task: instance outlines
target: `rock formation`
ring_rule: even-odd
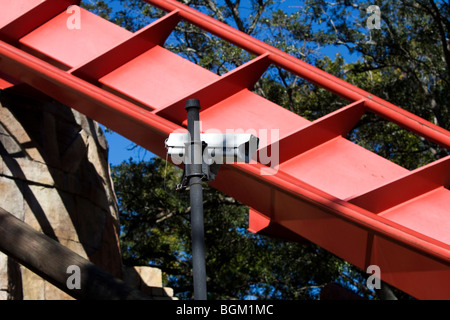
[[[57,241],[116,277],[124,278],[121,255],[118,237],[120,231],[117,202],[110,176],[108,160],[108,145],[102,130],[98,124],[78,112],[40,95],[30,89],[17,87],[0,92],[0,206],[31,226]],[[70,296],[0,252],[0,299],[31,299],[35,300],[52,299],[71,299]]]

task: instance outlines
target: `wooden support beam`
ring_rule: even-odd
[[[130,287],[123,281],[114,277],[87,260],[62,245],[56,241],[37,231],[0,207],[0,250],[41,277],[76,299],[103,300],[150,300],[150,297],[137,290]],[[79,288],[69,289],[67,283],[69,278],[73,273],[68,271],[70,266],[75,266],[79,267],[80,274]]]

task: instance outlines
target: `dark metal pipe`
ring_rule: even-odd
[[[193,266],[194,296],[195,300],[207,300],[206,277],[205,254],[204,229],[203,196],[202,183],[202,143],[200,139],[200,131],[199,118],[200,102],[196,99],[188,99],[186,103],[188,131],[190,135],[190,141],[188,144],[186,167],[186,175],[188,179],[188,184],[190,188],[191,219],[192,235],[192,256]]]

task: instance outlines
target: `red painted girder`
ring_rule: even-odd
[[[86,63],[70,70],[71,73],[81,78],[95,83],[101,78],[154,47],[158,45],[162,47],[166,39],[181,19],[178,14],[178,11],[174,11],[161,18],[138,31],[124,41],[118,44],[114,47]]]
[[[80,18],[80,29],[68,29],[67,22],[72,14],[64,11],[24,36],[19,41],[25,50],[29,51],[47,61],[57,64],[62,68],[69,69],[83,64],[91,60],[114,46],[118,43],[130,37],[132,33],[120,27],[105,19],[98,19],[98,16],[82,8],[79,8]]]
[[[286,109],[256,94],[245,88],[238,92],[208,108],[200,113],[203,129],[206,130],[218,130],[222,132],[229,130],[235,131],[235,133],[244,132],[252,133],[259,137],[261,150],[283,138],[288,136],[309,125],[310,121],[301,117]],[[280,156],[286,150],[280,149]]]
[[[399,205],[443,186],[450,187],[450,156],[446,157],[412,171],[396,180],[361,195],[348,199],[348,201],[365,209],[377,214]],[[446,207],[447,211],[450,207]]]
[[[257,208],[262,207],[264,212],[291,212],[288,208],[293,205],[295,215],[287,219],[277,216],[280,225],[287,229],[303,235],[335,253],[344,257],[350,262],[363,268],[367,263],[366,255],[378,257],[376,243],[386,244],[386,240],[406,257],[412,256],[427,261],[431,259],[433,268],[440,271],[432,274],[434,278],[427,277],[428,284],[432,284],[436,288],[449,288],[444,280],[450,277],[442,277],[442,272],[448,272],[449,258],[448,246],[444,246],[439,242],[372,214],[348,203],[337,199],[309,185],[285,175],[281,172],[274,176],[261,176],[260,171],[263,166],[259,164],[249,165],[223,166],[215,184],[220,189]],[[140,108],[99,88],[6,44],[0,43],[0,67],[7,73],[35,87],[43,92],[93,118],[162,156],[165,152],[161,146],[168,134],[179,127],[149,112],[145,112]],[[393,276],[391,283],[421,298],[421,291],[410,291],[408,283],[415,282],[410,279],[404,283],[398,283],[398,276]],[[306,213],[312,220],[306,220],[305,229],[290,220],[301,220]],[[435,289],[434,295],[423,295],[423,297],[446,297],[445,293]],[[392,267],[385,263],[381,267],[387,274],[391,274]],[[382,237],[369,246],[367,240],[374,237]],[[429,262],[418,264],[429,271]],[[325,222],[315,227],[310,221]],[[273,199],[277,193],[281,200]],[[273,208],[267,211],[265,207]],[[239,181],[238,185],[232,181]],[[380,263],[384,261],[372,260]]]
[[[188,95],[184,95],[182,99],[175,99],[170,103],[159,110],[158,114],[177,123],[181,123],[186,117],[184,108],[184,104],[186,100],[194,97],[202,102],[202,113],[211,107],[229,97],[245,89],[252,89],[255,84],[266,70],[270,66],[271,62],[267,54],[259,56],[229,72],[221,76],[197,90],[191,91]]]
[[[213,185],[242,202],[250,205],[258,211],[264,213],[255,220],[255,215],[252,211],[250,226],[255,231],[262,229],[263,234],[280,226],[317,244],[365,271],[369,265],[376,265],[381,268],[383,280],[420,299],[450,299],[449,245],[407,227],[381,215],[377,215],[332,196],[301,181],[293,179],[281,172],[274,176],[260,176],[261,167],[248,165],[243,175],[235,166],[222,167]]]
[[[0,14],[0,39],[4,41],[13,42],[27,34],[41,24],[47,21],[67,8],[71,5],[79,4],[80,0],[54,0],[50,1],[40,0],[2,0]]]
[[[179,15],[185,20],[205,30],[246,50],[251,53],[258,55],[269,54],[271,62],[327,90],[352,102],[364,99],[366,100],[366,106],[371,110],[391,121],[433,142],[450,149],[450,135],[448,131],[427,121],[376,96],[319,69],[286,53],[216,20],[213,18],[174,0],[143,0],[166,11],[179,10]]]
[[[108,127],[149,150],[163,156],[166,152],[164,142],[170,133],[181,128],[181,127],[169,121],[139,107],[134,104],[70,74],[10,45],[0,41],[0,67],[3,72],[23,83],[28,84],[55,99],[71,107]]]
[[[199,87],[216,80],[219,76],[190,62],[182,57],[159,46],[155,46],[139,56],[99,79],[99,82],[109,89],[122,95],[128,96],[154,110],[158,110],[163,106],[170,103],[175,99],[180,99]]]
[[[280,128],[280,145],[292,147],[297,151],[288,151],[283,147],[280,169],[277,175],[261,176],[262,165],[223,166],[215,184],[220,189],[263,212],[274,230],[285,230],[304,236],[363,269],[368,263],[379,263],[391,284],[419,297],[447,297],[449,285],[444,279],[449,279],[449,247],[444,233],[436,233],[437,237],[429,237],[423,228],[421,221],[428,216],[412,211],[413,220],[408,218],[409,203],[418,204],[423,213],[430,203],[437,204],[434,213],[447,206],[448,190],[438,186],[439,181],[431,177],[430,192],[415,197],[414,189],[409,195],[411,200],[377,214],[350,203],[352,190],[327,189],[314,174],[308,184],[300,179],[307,178],[297,169],[308,161],[316,165],[321,161],[328,161],[331,166],[349,161],[340,153],[347,148],[352,155],[356,150],[362,157],[374,162],[373,168],[389,166],[394,173],[383,186],[378,183],[358,186],[353,198],[364,197],[377,199],[384,188],[396,190],[395,183],[408,177],[408,171],[347,142],[342,137],[363,112],[371,111],[382,114],[389,119],[402,122],[403,126],[432,139],[443,139],[440,143],[445,145],[448,132],[442,129],[436,130],[430,123],[395,108],[376,108],[370,99],[363,99],[312,123],[250,92],[248,88],[257,77],[251,77],[254,66],[261,74],[269,63],[278,63],[288,58],[302,65],[296,58],[277,56],[280,52],[269,46],[270,50],[263,50],[258,58],[222,77],[213,76],[197,89],[184,91],[174,102],[181,103],[185,97],[194,92],[208,96],[216,83],[225,86],[230,86],[230,91],[218,101],[207,103],[209,108],[200,114],[206,126],[213,127],[221,122],[224,130],[230,123],[235,128]],[[58,100],[75,108],[159,155],[164,157],[163,139],[179,126],[153,114],[148,110],[164,110],[175,103],[150,103],[145,99],[141,102],[149,107],[143,109],[72,75],[63,72],[12,47],[1,44],[0,66],[5,73],[35,87]],[[121,54],[125,43],[131,44],[139,41],[139,35],[133,34],[111,42],[105,52],[96,48],[86,63],[98,67],[100,61],[108,61],[108,55]],[[181,6],[165,20],[152,26],[165,32],[163,39],[179,17],[185,17],[189,8]],[[442,171],[440,161],[424,169],[427,174],[414,172],[410,174],[427,178]],[[35,38],[35,51],[45,51],[50,56],[54,54],[42,36]],[[133,63],[139,49],[137,45],[128,63],[125,58],[118,63],[126,72],[126,64]],[[203,70],[189,63],[179,62],[189,72]],[[426,283],[437,289],[429,293],[416,284]],[[115,33],[116,27],[101,22],[106,33]],[[173,107],[177,123],[182,120],[180,107]],[[87,35],[82,44],[97,41],[95,36]],[[174,57],[161,48],[160,57]],[[239,43],[248,43],[247,39],[238,33]],[[440,217],[444,227],[447,220],[445,212]],[[323,156],[334,151],[333,161]],[[95,28],[98,17],[89,16]],[[424,228],[433,227],[431,217]],[[60,29],[55,35],[60,36],[68,30]],[[150,27],[144,32],[149,35],[155,34]],[[326,79],[321,82],[326,87],[332,85]],[[347,87],[340,79],[336,87]],[[43,27],[34,34],[49,32]],[[335,177],[335,173],[331,172],[322,178]],[[220,33],[224,31],[210,30],[207,22],[207,31]],[[229,28],[215,21],[216,27]],[[64,50],[70,59],[71,50]],[[399,261],[403,256],[409,264]],[[361,176],[349,171],[356,179]],[[414,275],[414,279],[406,278],[407,274]],[[59,25],[65,21],[59,17]],[[82,65],[72,71],[83,69]],[[119,84],[116,89],[123,90]],[[314,72],[321,71],[312,67]],[[43,40],[43,49],[39,48]]]

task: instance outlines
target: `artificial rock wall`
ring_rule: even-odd
[[[31,226],[44,233],[118,278],[130,278],[129,269],[123,267],[118,238],[119,232],[118,209],[109,170],[108,157],[108,145],[101,129],[96,122],[71,109],[38,94],[30,89],[17,87],[0,92],[0,206]],[[18,299],[49,300],[72,299],[68,295],[0,252],[0,299]],[[141,286],[134,276],[134,286]]]

